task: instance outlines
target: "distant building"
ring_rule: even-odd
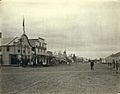
[[[112,63],[114,59],[115,62],[116,61],[120,61],[120,52],[119,52],[115,54],[113,54],[105,58],[106,63]]]

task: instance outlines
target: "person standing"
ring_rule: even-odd
[[[92,59],[90,62],[91,70],[94,70],[94,61]]]
[[[117,60],[115,66],[116,64],[116,73],[118,73],[119,69],[119,65]]]
[[[118,72],[120,72],[120,61],[119,59],[118,65],[119,69],[118,67]]]
[[[115,68],[115,60],[113,59],[112,65],[113,63],[113,68]]]

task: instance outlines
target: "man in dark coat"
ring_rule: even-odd
[[[117,60],[115,64],[116,68],[116,73],[118,73],[119,69],[119,64]]]
[[[113,68],[115,68],[115,60],[112,61],[113,65]]]
[[[92,59],[90,62],[91,70],[94,70],[94,61]]]

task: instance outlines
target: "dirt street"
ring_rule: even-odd
[[[30,67],[25,68],[21,67],[2,67],[0,76],[1,78],[0,82],[1,90],[1,94],[118,94],[119,91],[120,93],[120,74],[116,74],[114,70],[108,66],[104,64],[95,64],[95,70],[90,70],[90,68],[89,64],[73,64],[71,65],[61,65],[57,66],[41,67],[34,68]]]

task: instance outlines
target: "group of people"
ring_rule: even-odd
[[[116,73],[118,73],[120,69],[120,62],[118,61],[113,60],[113,61],[110,65],[110,66],[113,65],[113,68],[116,69]]]
[[[109,66],[113,66],[113,67],[116,71],[117,74],[120,70],[120,61],[116,61],[114,59],[112,63],[108,63]],[[93,60],[89,60],[90,64],[91,70],[94,70],[94,65],[95,61]]]
[[[24,67],[27,66],[30,61],[30,59],[26,57],[23,57],[19,59],[17,57],[17,62],[19,65]]]

